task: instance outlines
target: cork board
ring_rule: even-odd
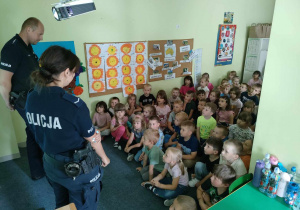
[[[122,92],[126,95],[132,93],[136,93],[136,89],[141,89],[147,82],[147,73],[148,69],[146,61],[147,61],[147,41],[138,41],[136,42],[118,42],[96,43],[84,43],[85,53],[85,57],[89,87],[89,97],[94,97]]]
[[[186,62],[189,57],[189,51],[193,49],[193,39],[179,39],[177,40],[172,40],[170,41],[166,40],[148,41],[148,60],[151,60],[151,56],[154,60],[155,64],[155,70],[152,69],[150,65],[148,68],[148,82],[156,81],[165,80],[165,75],[168,75],[168,79],[182,77],[192,74],[192,62]]]

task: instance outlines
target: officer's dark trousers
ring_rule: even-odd
[[[25,129],[27,137],[26,141],[27,149],[28,160],[30,169],[31,177],[34,178],[38,178],[44,176],[45,173],[43,167],[43,160],[42,162],[43,153],[36,141],[33,133],[30,129],[28,125],[27,119],[26,117],[25,110],[18,108],[16,108],[16,109],[20,115],[24,120],[26,124],[26,129]]]
[[[44,166],[47,178],[54,191],[55,195],[56,203],[56,208],[61,207],[70,203],[75,203],[77,210],[96,210],[100,195],[100,181],[103,175],[101,167],[97,166],[93,168],[91,172],[87,174],[82,173],[74,180],[66,175],[65,171],[49,162],[48,163],[44,156]],[[63,160],[61,155],[54,155],[55,159],[66,163],[69,162],[67,157]]]

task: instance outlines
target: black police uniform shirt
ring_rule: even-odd
[[[33,131],[36,140],[45,153],[54,155],[81,149],[85,146],[86,140],[82,137],[91,137],[95,132],[90,116],[89,110],[84,102],[79,98],[65,92],[65,90],[59,87],[53,87],[45,87],[40,90],[40,93],[36,87],[32,92],[29,93],[25,109],[26,109],[26,116],[30,127]]]
[[[38,69],[38,58],[33,51],[31,44],[27,46],[20,36],[17,33],[14,37],[5,44],[1,51],[0,65],[0,69],[2,69],[14,73],[11,80],[12,84],[12,88],[11,91],[18,93],[22,91],[28,91],[33,87],[30,82],[30,75],[33,71]]]

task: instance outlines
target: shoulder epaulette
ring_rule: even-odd
[[[80,107],[83,103],[83,101],[79,98],[68,93],[65,93],[63,96],[64,99],[74,104],[75,106]]]

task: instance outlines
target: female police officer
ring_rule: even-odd
[[[72,202],[76,205],[77,209],[96,209],[100,193],[100,181],[102,177],[102,173],[100,165],[96,163],[96,159],[91,157],[87,158],[86,151],[95,153],[102,158],[102,166],[107,166],[110,162],[103,149],[99,132],[95,131],[91,121],[89,111],[85,103],[80,99],[65,92],[63,88],[73,80],[74,76],[80,65],[79,58],[70,51],[58,46],[50,46],[42,55],[39,62],[40,70],[34,71],[31,76],[32,80],[36,86],[34,90],[29,94],[26,106],[26,116],[31,127],[35,135],[37,141],[44,153],[43,159],[45,172],[50,183],[54,190],[56,201],[56,208],[66,205]],[[93,149],[87,150],[87,145],[91,145]]]

